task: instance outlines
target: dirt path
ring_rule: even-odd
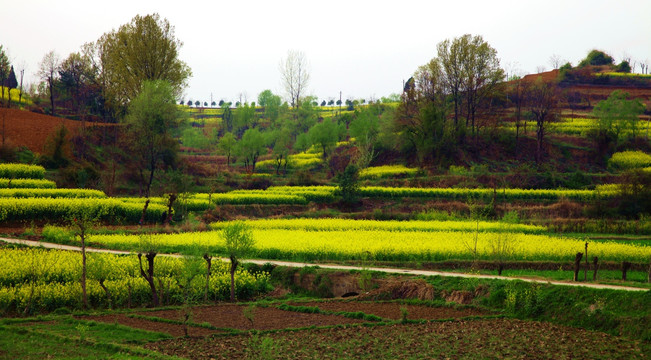
[[[269,263],[279,266],[296,267],[304,267],[319,266],[320,268],[349,271],[350,270],[365,270],[396,274],[423,276],[438,276],[505,280],[519,280],[534,283],[543,283],[555,285],[582,287],[601,289],[605,289],[631,291],[651,291],[648,289],[624,286],[601,284],[579,283],[554,281],[517,277],[510,277],[491,275],[470,274],[438,271],[405,269],[365,267],[338,265],[280,261],[276,260],[242,260],[245,262],[261,265]],[[80,247],[29,240],[5,238],[0,237],[0,240],[8,243],[25,245],[30,246],[73,251],[81,251]],[[125,251],[93,248],[85,248],[89,252],[95,252],[117,254],[130,254],[134,252]],[[182,257],[181,255],[175,254],[160,254],[160,256]],[[228,262],[229,258],[221,258],[222,261]]]

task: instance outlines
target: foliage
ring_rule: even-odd
[[[609,55],[602,51],[594,49],[596,50],[591,50],[588,54],[585,59],[584,59],[579,63],[579,67],[583,67],[589,65],[593,65],[597,66],[602,65],[611,65],[614,63],[614,59]]]
[[[180,113],[175,103],[173,89],[169,83],[161,80],[156,81],[144,81],[142,89],[135,99],[129,104],[129,113],[126,118],[127,134],[124,140],[126,146],[131,152],[131,160],[136,168],[139,175],[141,190],[145,196],[149,197],[154,174],[159,167],[167,165],[173,165],[176,159],[176,153],[179,143],[172,137],[171,130],[177,126]]]
[[[641,168],[643,168],[651,166],[651,155],[640,151],[624,151],[615,153],[614,153],[608,162],[609,166],[614,169],[623,170]]]
[[[138,204],[129,204],[115,199],[105,198],[0,198],[0,221],[29,220],[48,220],[68,218],[80,212],[88,211],[99,216],[102,220],[114,223],[126,222],[131,223],[138,223],[142,214],[142,206]],[[157,222],[166,210],[166,206],[152,204],[148,207],[145,219],[150,222]]]
[[[148,81],[163,81],[169,84],[172,99],[178,98],[192,73],[189,67],[177,57],[182,42],[175,38],[174,28],[165,18],[161,19],[158,13],[144,16],[137,15],[129,23],[122,25],[119,29],[103,35],[97,42],[97,47],[101,49],[102,75],[106,89],[106,97],[110,106],[125,108],[131,100],[135,99],[141,92],[144,83]]]
[[[359,193],[359,170],[357,166],[353,164],[349,164],[342,173],[337,176],[338,184],[338,190],[345,204],[351,204],[355,203],[358,199]]]
[[[28,284],[32,258],[38,258],[44,264],[49,265],[38,268],[32,302],[34,311],[44,310],[49,311],[62,307],[76,308],[80,306],[81,290],[79,286],[80,258],[77,253],[54,250],[34,249],[0,249],[0,260],[4,265],[0,271],[0,309],[6,311],[22,311],[25,307],[32,290]],[[117,307],[135,306],[147,304],[150,296],[148,286],[138,273],[138,262],[134,255],[125,256],[89,253],[89,272],[88,297],[91,307],[108,306],[108,301],[105,291],[100,287],[98,275],[105,278],[104,284],[110,291],[113,304]],[[182,298],[182,290],[174,280],[184,269],[184,260],[170,257],[158,257],[157,262],[157,274],[162,282],[170,285],[164,289],[170,294],[165,297],[174,303],[180,303]],[[213,265],[209,287],[210,299],[228,299],[228,264],[216,261]],[[244,270],[239,270],[237,274],[238,297],[244,298],[267,289],[267,275],[263,273],[254,276]],[[191,296],[202,296],[206,282],[199,278],[193,278],[190,284]],[[95,269],[96,265],[100,265],[103,269]]]
[[[36,165],[16,164],[4,163],[6,164],[0,164],[0,178],[23,179],[43,179],[45,174],[45,169],[41,166]]]
[[[308,227],[295,229],[290,227],[286,229],[252,229],[252,235],[256,240],[255,245],[251,250],[251,257],[266,259],[273,259],[299,261],[334,260],[360,260],[367,256],[378,261],[422,261],[473,260],[463,243],[477,237],[477,259],[491,261],[493,257],[490,245],[493,240],[501,236],[502,230],[488,232],[471,230],[451,231],[444,227],[439,231],[393,231],[382,229],[361,230],[352,225],[349,229],[314,231]],[[580,239],[525,233],[515,230],[507,234],[512,237],[513,257],[523,261],[569,261],[584,247],[585,241]],[[601,261],[626,261],[646,263],[651,255],[651,247],[640,245],[604,241],[590,243],[591,255],[598,256]],[[227,247],[216,238],[217,232],[198,232],[192,233],[151,235],[165,252],[178,252],[195,243],[214,248],[217,254],[228,255]],[[139,241],[137,236],[125,235],[95,235],[90,240],[89,244],[124,250],[133,249]],[[477,226],[477,222],[470,222],[467,227]]]
[[[10,197],[13,198],[105,198],[107,197],[105,193],[99,190],[87,189],[40,189],[36,188],[16,189],[0,189],[0,198]]]
[[[618,139],[626,129],[633,139],[637,134],[639,117],[644,111],[644,104],[638,99],[629,99],[629,94],[620,90],[614,90],[607,99],[601,101],[593,108],[593,114],[597,119],[594,130],[598,139],[613,137],[616,146]],[[598,144],[602,147],[607,146],[607,144]]]
[[[392,177],[402,175],[415,175],[418,171],[418,169],[412,168],[408,168],[403,165],[383,165],[385,166],[372,167],[360,170],[360,179],[371,178],[377,178]]]
[[[339,129],[336,123],[330,120],[325,120],[315,125],[309,130],[308,134],[311,144],[319,146],[322,150],[323,159],[326,159],[329,152],[335,145],[339,139]]]
[[[30,189],[56,189],[56,183],[50,180],[26,179],[12,179],[0,178],[0,188],[5,189],[13,188]]]

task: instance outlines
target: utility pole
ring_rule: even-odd
[[[342,93],[340,90],[339,106],[339,115],[341,115],[341,109],[342,99],[341,101],[342,97]]]

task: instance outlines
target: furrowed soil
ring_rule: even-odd
[[[174,355],[192,359],[220,359],[255,358],[292,359],[341,359],[345,358],[366,359],[447,359],[502,358],[533,359],[646,359],[651,349],[649,344],[615,337],[605,334],[546,323],[506,319],[483,319],[479,320],[458,320],[446,322],[431,322],[420,324],[401,324],[370,326],[354,326],[256,334],[244,334],[214,338],[188,338],[168,340],[147,344],[147,348],[170,355]]]

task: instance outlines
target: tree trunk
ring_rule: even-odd
[[[580,264],[583,254],[580,252],[578,252],[575,257],[574,268],[574,276],[573,281],[578,281],[578,276],[580,269]]]
[[[625,281],[627,280],[627,272],[630,268],[632,263],[625,261],[622,263],[622,280]]]
[[[99,280],[99,284],[102,289],[104,290],[107,297],[108,304],[108,308],[111,309],[112,309],[112,305],[111,296],[109,289],[105,286],[104,282],[105,280],[103,279],[101,280]]]
[[[146,258],[148,262],[149,267],[146,273],[143,268],[141,259],[142,257],[142,253],[139,253],[138,256],[141,276],[147,281],[150,287],[152,295],[152,306],[159,306],[159,299],[154,280],[154,259],[157,253],[153,252],[146,253]]]
[[[209,286],[211,273],[212,257],[207,254],[204,254],[203,258],[204,258],[207,264],[206,282],[205,286],[204,297],[204,302],[207,302],[208,298]]]
[[[145,221],[145,217],[146,213],[150,200],[149,198],[148,198],[145,203],[143,209],[140,221],[139,222],[140,225],[143,225]]]
[[[86,276],[87,270],[86,261],[87,261],[85,245],[85,237],[82,231],[80,238],[81,238],[82,265],[81,285],[82,289],[82,301],[84,308],[88,308],[87,292],[86,287]]]
[[[593,257],[593,281],[595,281],[597,280],[598,264],[598,257],[594,256],[596,257]]]
[[[587,272],[589,267],[588,256],[588,244],[586,241],[585,246],[585,262],[584,277],[584,281],[587,281]]]
[[[235,285],[234,276],[238,263],[237,259],[235,257],[231,256],[230,258],[231,262],[230,271],[231,282],[230,291],[230,298],[231,302],[235,302]]]

